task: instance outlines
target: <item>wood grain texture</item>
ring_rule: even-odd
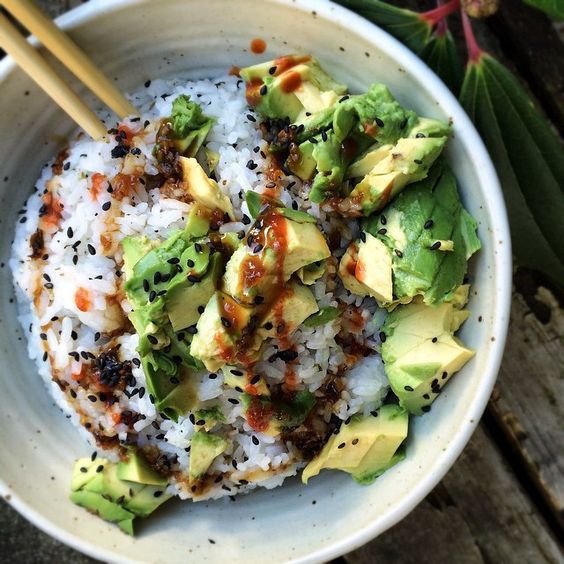
[[[521,461],[527,473],[548,505],[560,527],[564,529],[564,313],[551,291],[541,287],[535,297],[549,309],[551,319],[545,324],[541,323],[519,294],[514,296],[511,317],[511,324],[504,359],[497,384],[488,409]]]
[[[380,537],[346,556],[345,560],[351,564],[368,564],[386,562],[397,564],[431,564],[453,562],[458,564],[507,563],[563,563],[564,558],[555,538],[547,529],[542,517],[532,504],[528,496],[507,466],[503,456],[481,425],[459,459],[438,487],[405,519]]]

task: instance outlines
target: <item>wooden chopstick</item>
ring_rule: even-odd
[[[60,77],[55,71],[26,40],[9,20],[0,13],[0,47],[13,57],[16,63],[81,127],[94,139],[101,139],[106,133],[106,128],[96,115],[75,93]]]
[[[0,0],[1,4],[45,46],[58,59],[81,81],[122,119],[130,115],[139,115],[137,109],[129,102],[112,81],[108,79],[83,51],[50,19],[30,0]]]

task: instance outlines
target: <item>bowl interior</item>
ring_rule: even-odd
[[[324,1],[254,0],[163,0],[94,1],[61,19],[73,29],[71,35],[126,92],[140,88],[147,79],[158,77],[210,77],[224,73],[233,65],[243,65],[292,52],[313,53],[337,79],[360,91],[374,81],[384,81],[402,103],[424,115],[453,120],[455,134],[448,151],[467,208],[477,218],[483,249],[472,262],[471,316],[462,330],[463,340],[478,352],[468,366],[449,384],[428,415],[414,419],[407,459],[368,488],[356,485],[345,473],[325,472],[304,488],[296,479],[273,491],[262,490],[233,500],[197,504],[172,502],[140,527],[138,537],[133,539],[69,503],[68,498],[72,462],[90,451],[51,400],[26,353],[24,330],[17,324],[10,273],[7,264],[17,211],[30,193],[44,163],[57,152],[75,126],[23,73],[1,63],[2,95],[0,104],[0,201],[4,212],[0,221],[0,388],[0,440],[4,453],[0,458],[0,492],[38,525],[75,546],[105,560],[126,559],[155,562],[180,562],[189,558],[243,562],[325,559],[349,550],[388,528],[414,507],[448,469],[464,445],[482,411],[494,381],[504,341],[508,307],[510,250],[505,215],[494,170],[473,128],[445,87],[411,54],[383,32],[342,9]],[[259,57],[250,53],[249,42],[258,36],[267,42],[267,51]]]

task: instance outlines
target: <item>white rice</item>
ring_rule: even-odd
[[[154,81],[131,99],[142,112],[142,120],[124,122],[135,134],[133,145],[139,154],[112,159],[116,140],[93,142],[80,133],[71,141],[61,174],[54,176],[49,162],[45,167],[17,222],[11,262],[20,314],[18,318],[28,334],[28,352],[58,404],[95,447],[95,436],[118,437],[119,441],[157,447],[176,473],[170,491],[184,498],[204,499],[236,494],[260,486],[269,488],[278,486],[304,464],[299,451],[290,442],[253,431],[244,418],[241,405],[229,402],[240,394],[224,385],[221,371],[213,380],[207,372],[195,375],[201,407],[219,406],[227,419],[214,430],[229,438],[230,448],[216,459],[209,473],[222,474],[222,479],[204,492],[191,492],[183,479],[188,473],[190,440],[195,430],[188,414],[175,423],[158,414],[147,392],[143,369],[133,365],[134,384],[114,393],[119,400],[109,407],[102,401],[89,399],[93,392],[79,385],[75,378],[108,341],[105,334],[117,330],[121,361],[137,359],[138,336],[118,329],[131,308],[121,290],[122,255],[119,242],[127,235],[145,235],[151,239],[164,240],[175,229],[182,228],[191,205],[163,196],[158,189],[147,191],[141,183],[121,201],[107,190],[115,174],[142,170],[147,174],[157,174],[152,151],[160,118],[170,115],[172,101],[178,94],[189,94],[216,122],[207,138],[207,147],[220,155],[216,173],[219,186],[231,197],[238,221],[221,226],[221,232],[238,231],[246,227],[240,220],[247,210],[243,195],[249,190],[263,191],[268,160],[261,155],[267,152],[252,111],[246,103],[242,81],[230,75],[214,81]],[[345,387],[325,418],[336,416],[343,420],[356,413],[368,413],[380,406],[389,388],[378,352],[378,332],[385,315],[372,300],[350,295],[341,285],[332,267],[312,288],[320,307],[346,304],[347,308],[342,318],[315,328],[300,327],[290,338],[299,354],[296,366],[297,386],[322,396],[323,384],[336,375],[344,376]],[[357,223],[331,218],[305,198],[307,190],[296,177],[283,178],[280,198],[287,207],[293,204],[317,217],[324,233],[337,229],[341,235],[341,247],[334,253],[337,259],[358,231]],[[39,218],[45,190],[49,188],[62,203],[61,218],[45,236],[44,258],[30,259],[30,237],[46,220]],[[277,350],[277,341],[271,338],[255,368],[270,385],[283,383],[287,366],[281,359],[268,360]],[[345,353],[335,338],[339,335],[362,342],[366,350],[375,353],[355,363],[356,359]],[[84,288],[93,307],[83,313],[76,304],[76,289]],[[117,415],[126,411],[139,414],[132,428],[120,421]],[[104,455],[116,456],[117,450],[108,446]],[[251,158],[258,166],[252,171],[246,165]],[[93,196],[92,185],[97,182],[101,191]]]

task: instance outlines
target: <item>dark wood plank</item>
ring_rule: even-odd
[[[398,564],[455,562],[459,564],[504,563],[563,563],[564,558],[555,538],[506,463],[503,456],[481,425],[460,458],[441,483],[408,517],[380,537],[346,556],[345,560],[351,564],[370,564],[380,562],[391,562]]]
[[[521,294],[514,295],[511,318],[511,325],[500,375],[488,409],[521,462],[523,467],[543,498],[559,526],[564,529],[564,312],[554,294],[548,289],[541,286],[537,289],[530,279],[524,280],[525,274],[521,274],[515,281],[520,284],[529,304]]]

